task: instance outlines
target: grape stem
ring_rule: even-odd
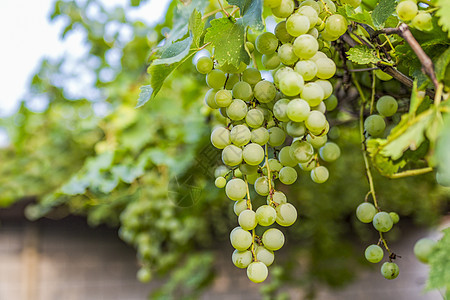
[[[376,87],[376,78],[375,73],[373,70],[371,74],[372,76],[371,94],[370,110],[370,114],[374,113],[373,112],[374,103],[375,99]]]
[[[391,253],[391,252],[388,246],[386,241],[383,236],[382,232],[379,232],[380,238],[380,242],[382,242],[385,248],[388,252],[390,255]]]
[[[265,144],[265,162],[267,170],[267,174],[269,187],[269,201],[270,205],[274,205],[273,197],[272,184],[272,178],[270,168],[268,161],[268,146],[269,145]]]
[[[204,20],[211,16],[216,14],[216,13],[224,11],[227,9],[233,8],[235,6],[231,5],[230,5],[226,7],[224,9],[220,3],[221,7],[220,9],[217,9],[206,14],[202,17],[202,20]]]

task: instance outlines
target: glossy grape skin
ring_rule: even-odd
[[[270,266],[273,263],[274,259],[274,255],[273,251],[267,249],[263,246],[258,246],[255,251],[257,261],[263,262],[266,266]]]
[[[286,28],[286,21],[280,21],[275,28],[275,34],[278,39],[283,43],[287,43],[291,41],[292,41],[293,37],[288,32]]]
[[[297,122],[289,121],[286,126],[286,130],[287,134],[293,137],[299,137],[304,136],[306,132],[306,128],[303,122]]]
[[[226,80],[226,76],[224,72],[220,70],[216,69],[214,69],[207,74],[206,79],[207,85],[211,88],[215,89],[219,89],[223,88]]]
[[[256,219],[258,224],[262,226],[269,226],[273,224],[275,222],[276,218],[276,210],[272,207],[268,205],[261,205],[256,211]]]
[[[226,107],[230,105],[233,99],[232,96],[231,91],[224,89],[220,89],[222,90],[217,91],[215,95],[214,100],[217,106],[220,107]]]
[[[297,179],[298,175],[294,168],[287,166],[281,169],[279,173],[279,178],[282,183],[288,185],[293,184]]]
[[[331,83],[327,80],[321,79],[317,80],[316,79],[315,83],[322,87],[322,88],[324,92],[324,97],[325,99],[330,97],[331,96],[333,91],[333,87]]]
[[[307,81],[311,80],[316,76],[317,72],[317,66],[315,62],[311,60],[301,60],[300,62],[299,60],[295,66],[295,71],[301,75],[302,75],[303,79]]]
[[[331,95],[331,96],[324,100],[324,102],[326,106],[327,111],[332,111],[336,108],[338,104],[338,100],[336,96],[335,95]]]
[[[281,4],[279,6],[272,8],[272,14],[275,16],[279,18],[286,18],[290,16],[293,12],[295,8],[295,5],[294,0],[281,0]]]
[[[235,266],[239,268],[247,268],[250,263],[251,263],[253,259],[252,254],[250,251],[246,250],[243,251],[235,250],[232,255],[232,261]]]
[[[257,83],[254,88],[254,95],[257,100],[261,103],[268,103],[274,99],[276,95],[276,88],[273,83],[270,82],[265,80],[262,80]]]
[[[272,195],[272,201],[278,204],[282,204],[287,203],[287,198],[285,194],[283,192],[279,191],[275,191]],[[271,198],[270,194],[267,198],[267,204],[270,204],[270,196]]]
[[[428,238],[422,238],[415,243],[414,248],[414,253],[417,259],[423,263],[428,263],[429,261],[430,256],[434,249],[436,245],[435,241]]]
[[[307,139],[306,139],[314,148],[318,149],[322,147],[326,144],[328,139],[327,135],[319,136],[321,137],[315,136],[310,133],[310,134],[307,135]]]
[[[243,155],[243,160],[248,164],[254,166],[258,165],[263,161],[264,157],[264,152],[263,148],[259,145],[255,143],[250,143],[244,147],[242,155]]]
[[[278,53],[272,53],[274,54],[265,55],[267,54],[262,55],[261,61],[265,69],[272,70],[276,69],[281,63],[281,61],[278,55]]]
[[[285,132],[280,128],[278,127],[272,127],[268,129],[269,133],[269,139],[268,143],[273,147],[279,146],[283,144],[285,140],[286,136]]]
[[[252,130],[251,135],[251,142],[261,145],[261,146],[266,144],[269,140],[269,132],[266,128],[262,127]]]
[[[287,19],[286,24],[286,29],[288,33],[292,36],[297,37],[308,32],[310,28],[310,21],[308,17],[297,13],[296,13],[294,14],[293,14]]]
[[[243,228],[245,230],[250,230],[254,229],[257,225],[256,213],[252,210],[248,209],[246,209],[239,214],[238,218],[238,222],[242,229]]]
[[[347,30],[347,24],[348,26],[346,19],[342,15],[336,14],[332,14],[334,15],[329,16],[326,21],[325,24],[325,28],[328,32],[330,34],[334,36],[338,36],[338,37],[344,34]]]
[[[247,201],[248,200],[244,199],[235,202],[233,208],[234,213],[238,216],[245,210],[247,209]]]
[[[322,113],[318,111],[311,111],[311,113],[307,116],[309,117],[305,120],[305,124],[308,129],[313,132],[320,132],[325,129],[327,123],[326,118],[323,113]]]
[[[254,128],[260,128],[264,121],[264,113],[259,109],[250,109],[247,113],[245,119],[248,126]]]
[[[250,141],[251,137],[251,132],[249,128],[247,126],[243,125],[236,125],[231,129],[230,136],[230,140],[234,145],[239,146],[243,146],[247,144]]]
[[[216,127],[211,134],[211,141],[212,145],[218,149],[223,149],[227,146],[231,144],[230,135],[230,131],[227,129],[223,127]]]
[[[292,72],[288,72],[280,78],[279,85],[281,92],[287,96],[295,96],[297,95],[303,90],[304,86],[304,81],[303,77],[299,74],[293,71]]]
[[[235,201],[243,199],[246,195],[246,191],[247,187],[245,181],[239,178],[234,178],[229,181],[226,185],[225,190],[227,195],[231,200],[235,200]]]
[[[303,34],[296,38],[293,44],[293,49],[295,54],[301,59],[308,59],[312,57],[317,53],[319,46],[319,45],[316,39],[312,36],[308,34]]]
[[[267,277],[268,275],[268,270],[266,265],[262,262],[252,262],[247,268],[247,275],[248,277],[252,282],[259,283],[263,282]]]
[[[279,225],[287,227],[293,225],[297,219],[297,211],[293,205],[289,203],[285,203],[276,207],[277,217],[276,216],[276,221]]]
[[[289,120],[289,118],[287,114],[288,110],[288,106],[290,102],[289,99],[280,99],[274,104],[273,109],[273,113],[276,118],[280,121],[284,122],[288,122]]]
[[[329,173],[328,169],[324,166],[318,166],[311,171],[311,178],[314,182],[319,183],[323,183],[327,181],[329,177]]]
[[[278,50],[278,55],[282,63],[289,66],[294,64],[298,61],[298,57],[294,53],[292,44],[288,43],[284,43],[286,44],[281,45]]]
[[[319,152],[320,156],[324,161],[328,162],[332,162],[336,160],[340,157],[341,153],[339,146],[336,144],[331,142],[327,142],[322,148],[320,148]]]
[[[389,215],[390,215],[393,222],[393,224],[397,224],[399,222],[400,218],[398,214],[394,212],[390,212]]]
[[[247,114],[248,110],[247,104],[242,100],[240,99],[234,99],[232,102],[226,109],[227,116],[232,120],[238,121],[244,119]]]
[[[310,26],[310,28],[313,28],[318,22],[318,12],[312,7],[308,5],[307,5],[299,7],[297,12],[298,14],[306,16],[309,20]]]
[[[223,163],[229,166],[235,166],[239,165],[242,161],[242,149],[234,145],[228,145],[223,149],[222,154],[222,159]]]
[[[377,137],[381,136],[384,132],[386,125],[384,119],[380,116],[375,114],[366,118],[364,122],[364,128],[366,132],[372,136]]]
[[[273,251],[279,250],[284,244],[285,240],[283,233],[278,229],[274,228],[270,228],[263,233],[262,240],[263,243],[266,248]]]
[[[197,71],[202,74],[206,74],[210,72],[212,70],[213,66],[213,60],[212,62],[211,58],[207,57],[203,56],[205,57],[200,57],[197,62],[196,67]]]
[[[399,274],[399,268],[397,264],[389,262],[386,262],[382,265],[381,270],[381,274],[387,279],[392,280],[390,279],[395,279]]]
[[[250,84],[250,85],[254,85],[261,81],[261,74],[257,69],[253,68],[246,68],[243,73],[242,76],[243,81],[244,81]]]
[[[412,20],[412,26],[413,26],[417,29],[423,31],[431,31],[433,28],[432,17],[430,13],[424,12],[419,12]]]
[[[302,169],[304,171],[309,171],[313,170],[316,166],[316,161],[313,159],[312,159],[309,161],[304,163],[300,163],[298,164],[301,170]]]
[[[226,184],[226,179],[223,177],[217,177],[215,181],[215,186],[219,188],[224,188]]]
[[[399,3],[398,4],[396,10],[398,16],[400,20],[405,21],[409,21],[413,19],[417,14],[418,12],[418,8],[417,4],[413,1],[407,0],[408,1],[403,1]]]
[[[236,227],[231,231],[230,236],[230,240],[233,247],[238,250],[241,251],[247,250],[251,245],[253,240],[252,241],[252,236],[249,231],[244,230],[240,227]]]
[[[244,81],[238,81],[233,87],[232,92],[233,98],[242,99],[243,101],[247,101],[251,99],[253,96],[253,92],[252,88],[249,83],[248,83]]]
[[[397,112],[398,106],[398,104],[395,98],[391,96],[386,95],[379,98],[376,104],[377,111],[383,116],[385,117],[389,117],[393,115]]]
[[[392,219],[388,213],[384,212],[378,212],[374,217],[372,222],[375,229],[381,232],[387,232],[392,228],[393,224],[393,223]]]
[[[314,82],[310,82],[305,84],[303,89],[301,93],[301,98],[305,100],[312,107],[319,105],[320,103],[324,98],[324,91],[321,86]]]
[[[365,251],[365,256],[366,260],[372,263],[377,263],[381,261],[384,255],[383,251],[381,247],[377,245],[371,245],[367,247]]]
[[[372,222],[374,217],[377,212],[377,210],[373,204],[368,202],[363,202],[357,207],[356,214],[358,220],[364,223],[368,223]]]
[[[306,141],[297,140],[292,143],[290,149],[290,154],[292,158],[297,160],[298,162],[303,163],[307,162],[311,159],[314,154],[314,150],[312,145]]]
[[[278,46],[278,40],[274,34],[269,32],[265,32],[260,35],[257,38],[255,42],[255,46],[258,52],[262,54],[267,54],[265,55],[271,54],[275,52]]]
[[[255,190],[259,195],[263,196],[267,196],[269,193],[269,188],[268,179],[265,175],[264,177],[260,177],[255,181],[254,186]]]
[[[215,101],[215,94],[216,94],[218,90],[214,89],[210,89],[205,95],[204,102],[207,106],[213,109],[215,109],[219,108]]]
[[[319,58],[319,59],[315,61],[315,62],[317,66],[317,72],[316,76],[321,79],[328,79],[334,76],[336,72],[336,65],[333,60],[332,60],[328,58]]]

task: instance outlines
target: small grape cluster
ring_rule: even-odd
[[[378,244],[373,244],[368,246],[365,251],[365,258],[372,263],[378,263],[384,258],[384,252],[380,245],[382,243],[389,253],[389,262],[382,263],[381,274],[387,279],[395,279],[399,274],[399,268],[397,264],[391,261],[396,256],[390,250],[382,237],[382,233],[388,232],[392,229],[393,225],[399,222],[399,216],[397,213],[393,212],[388,213],[383,211],[379,211],[371,202],[363,202],[357,207],[356,214],[358,220],[364,223],[372,223],[375,229],[380,232],[380,240]]]
[[[393,97],[388,95],[384,95],[377,100],[376,107],[378,114],[373,114],[366,118],[364,122],[364,131],[372,137],[379,137],[383,135],[385,131],[386,127],[386,123],[384,118],[391,117],[397,112],[398,106],[397,100]]]
[[[265,1],[265,5],[271,7],[274,15],[285,20],[278,23],[274,33],[264,32],[257,37],[254,44],[247,40],[246,49],[260,53],[263,67],[273,72],[273,81],[265,80],[255,64],[253,69],[244,65],[232,71],[229,65],[219,66],[214,58],[202,57],[198,59],[196,67],[200,74],[206,74],[206,82],[210,89],[205,96],[205,104],[212,109],[218,109],[221,115],[226,118],[227,124],[214,128],[211,134],[211,144],[222,151],[222,160],[225,166],[217,167],[215,185],[219,188],[225,188],[226,195],[235,202],[234,211],[238,217],[239,227],[234,228],[229,237],[235,250],[231,259],[238,268],[247,268],[247,276],[254,282],[263,282],[268,275],[268,268],[274,261],[274,252],[284,245],[285,237],[278,228],[262,228],[260,236],[256,235],[256,226],[267,227],[276,223],[281,226],[291,226],[297,219],[297,209],[287,201],[286,195],[275,187],[276,179],[286,185],[293,184],[298,178],[296,167],[308,172],[315,183],[325,183],[328,179],[330,171],[318,161],[332,162],[339,158],[341,151],[338,145],[328,141],[329,124],[325,116],[326,110],[333,110],[337,105],[337,99],[333,94],[333,85],[327,80],[334,76],[336,69],[335,62],[319,49],[319,40],[322,44],[338,39],[347,29],[347,20],[337,13],[335,4],[328,0],[321,2],[310,0],[301,2],[297,9],[293,0]],[[256,193],[267,198],[266,204],[254,209],[250,197],[249,184],[252,184]]]
[[[405,0],[398,3],[396,10],[399,19],[403,21],[408,23],[415,28],[422,31],[429,31],[433,30],[432,17],[430,13],[419,9],[416,1],[412,0]]]

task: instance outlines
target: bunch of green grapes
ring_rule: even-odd
[[[231,243],[235,249],[231,259],[238,268],[246,268],[249,279],[255,282],[263,282],[268,275],[268,267],[274,262],[274,252],[282,247],[285,241],[282,231],[274,226],[291,226],[297,219],[297,209],[287,201],[286,195],[277,188],[278,184],[290,185],[298,180],[299,169],[308,172],[312,181],[323,184],[329,177],[329,172],[324,163],[335,162],[342,152],[337,144],[328,141],[327,134],[330,128],[326,116],[327,110],[333,110],[337,105],[337,99],[333,94],[333,84],[328,80],[336,74],[336,64],[319,47],[337,39],[347,31],[347,20],[336,12],[335,4],[328,0],[318,2],[311,0],[302,1],[297,8],[293,0],[265,1],[265,5],[271,7],[274,16],[284,19],[275,27],[275,33],[265,32],[257,37],[254,44],[247,41],[247,49],[260,52],[264,68],[273,72],[273,81],[263,78],[263,74],[255,67],[247,67],[244,63],[238,68],[233,68],[228,65],[219,66],[213,57],[201,57],[196,65],[198,72],[206,75],[206,82],[210,89],[205,96],[205,104],[212,109],[218,109],[221,115],[226,119],[226,123],[214,128],[211,134],[211,144],[222,151],[223,165],[215,170],[215,185],[219,188],[224,188],[229,199],[233,200],[239,226],[233,229],[230,235]],[[267,198],[266,204],[256,208],[249,197],[251,184],[256,193]]]
[[[379,137],[383,135],[386,129],[386,125],[385,118],[393,116],[397,112],[398,106],[398,102],[394,97],[387,95],[381,97],[377,100],[376,107],[378,114],[373,114],[366,118],[364,122],[364,129],[367,134],[372,137]]]
[[[369,202],[363,202],[357,207],[356,214],[358,220],[364,223],[372,223],[375,229],[380,232],[380,236],[384,233],[389,231],[392,229],[393,225],[399,222],[399,215],[394,212],[389,212],[389,213],[382,211]],[[399,266],[391,261],[396,258],[391,252],[384,240],[380,238],[380,241],[376,244],[369,245],[365,251],[365,258],[372,263],[378,263],[384,258],[384,251],[380,245],[384,246],[390,255],[389,256],[389,261],[384,263],[381,268],[382,275],[387,279],[395,279],[399,273]]]
[[[399,19],[403,21],[408,23],[413,27],[419,30],[424,31],[431,31],[433,28],[432,19],[432,15],[428,12],[423,10],[419,10],[417,3],[417,1],[411,0],[405,0],[399,2],[396,9],[397,14]]]

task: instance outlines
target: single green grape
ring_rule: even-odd
[[[226,179],[223,177],[217,177],[215,181],[215,186],[219,188],[224,188],[226,184]]]
[[[336,96],[335,95],[331,95],[331,96],[324,100],[324,102],[326,106],[327,111],[332,111],[336,108],[338,104],[338,100]]]
[[[276,102],[273,107],[273,113],[276,118],[280,121],[284,122],[288,122],[289,120],[289,118],[287,114],[288,108],[289,103],[290,103],[289,99],[284,99],[286,98],[282,99],[281,99]]]
[[[364,128],[366,132],[370,135],[374,137],[378,137],[382,135],[383,134],[386,127],[386,125],[384,119],[379,115],[374,114],[366,118],[364,122]]]
[[[297,12],[299,14],[305,16],[309,19],[310,28],[313,28],[318,22],[318,12],[312,7],[308,5],[306,5],[300,7]]]
[[[224,72],[218,69],[215,69],[211,71],[206,75],[206,82],[209,87],[215,89],[219,89],[223,88],[226,80],[226,76]]]
[[[418,8],[417,4],[413,1],[407,0],[408,1],[403,1],[399,3],[398,4],[396,10],[398,16],[400,20],[405,21],[410,21],[416,16],[418,12]]]
[[[381,270],[381,274],[387,279],[392,280],[390,279],[395,279],[399,274],[399,268],[397,264],[389,262],[386,262],[382,265]]]
[[[275,251],[280,249],[284,244],[285,240],[285,238],[282,232],[278,229],[274,228],[270,228],[263,233],[262,240],[263,245],[269,250]]]
[[[246,195],[247,187],[245,181],[239,178],[234,178],[229,181],[226,185],[225,190],[226,194],[231,200],[235,200],[235,201],[243,199]]]
[[[320,79],[318,80],[316,80],[315,83],[322,87],[322,88],[324,92],[324,97],[325,99],[330,97],[331,96],[333,91],[333,87],[329,80]]]
[[[319,154],[322,159],[327,162],[332,162],[336,160],[340,157],[341,153],[340,149],[338,145],[332,142],[328,142],[319,150]]]
[[[417,29],[423,31],[431,31],[433,28],[432,17],[430,13],[420,11],[412,20],[412,26],[413,26]]]
[[[290,146],[284,146],[280,151],[278,155],[279,160],[282,165],[285,166],[293,167],[297,165],[298,162],[290,156]]]
[[[315,182],[320,184],[325,182],[327,181],[329,177],[329,173],[328,169],[324,166],[316,166],[311,172],[311,179]]]
[[[293,36],[288,33],[286,26],[286,21],[282,21],[278,23],[275,28],[275,34],[279,41],[283,43],[287,43],[292,41],[293,37]]]
[[[269,193],[269,185],[268,178],[265,176],[261,177],[260,177],[255,181],[254,186],[255,190],[259,195],[263,196],[267,196]]]
[[[390,215],[392,220],[393,220],[393,224],[397,224],[398,223],[400,219],[399,215],[395,212],[390,212],[389,215]]]
[[[334,14],[330,16],[329,16],[325,22],[325,28],[329,34],[340,37],[342,35],[347,31],[347,25],[348,27],[347,21],[344,16],[343,16],[339,14]]]
[[[221,127],[216,127],[211,134],[211,141],[212,145],[218,149],[223,149],[227,146],[231,144],[230,136],[230,132],[227,128]]]
[[[243,160],[248,164],[254,166],[259,165],[264,159],[264,149],[258,144],[254,143],[250,143],[244,147],[242,154],[243,156]]]
[[[306,128],[304,124],[304,122],[297,122],[289,121],[286,126],[286,130],[287,134],[293,137],[300,137],[304,136],[306,132]]]
[[[222,151],[222,160],[225,165],[232,166],[230,167],[239,165],[242,161],[242,149],[234,145],[227,145]]]
[[[295,169],[291,167],[287,166],[286,166],[282,168],[279,173],[279,178],[282,183],[288,185],[293,184],[297,179],[298,175]]]
[[[247,201],[248,200],[244,199],[235,202],[233,208],[234,213],[238,216],[245,210],[247,209]]]
[[[257,83],[254,88],[254,95],[257,100],[261,103],[268,103],[274,100],[277,91],[275,85],[269,81],[263,80]]]
[[[310,133],[307,136],[307,137],[306,141],[310,143],[314,148],[318,149],[322,147],[327,143],[328,139],[327,135],[319,136],[315,136]]]
[[[278,127],[272,127],[268,129],[269,133],[269,140],[268,142],[270,146],[274,147],[282,145],[284,143],[286,136],[284,130]]]
[[[307,81],[311,80],[316,76],[317,72],[317,66],[315,62],[311,60],[301,60],[296,63],[295,67],[295,71],[301,75],[302,75],[303,79]]]
[[[398,108],[398,104],[395,98],[391,96],[387,95],[386,95],[379,98],[376,104],[377,111],[379,112],[381,116],[388,117],[392,116],[396,113]]]
[[[308,59],[314,56],[317,52],[319,48],[319,45],[316,39],[312,36],[308,34],[303,34],[296,38],[293,44],[293,50],[296,55],[301,59]]]
[[[278,67],[281,63],[281,61],[278,55],[279,54],[275,52],[275,53],[267,55],[266,54],[262,55],[261,61],[265,69],[272,70],[277,69]]]
[[[230,136],[230,140],[234,145],[239,146],[243,146],[247,144],[250,140],[251,138],[251,134],[250,130],[247,126],[243,125],[236,125],[231,129]]]
[[[246,250],[243,251],[235,250],[232,255],[232,261],[235,266],[239,268],[247,268],[250,263],[252,262],[253,258],[252,254],[250,251]]]
[[[248,83],[244,81],[239,81],[233,86],[232,93],[233,97],[237,99],[240,99],[244,101],[250,101],[253,96],[253,92],[252,88],[249,83]]]
[[[381,247],[377,245],[371,244],[373,245],[368,246],[365,251],[365,256],[366,260],[372,263],[377,263],[381,261],[384,255],[384,253]]]
[[[220,107],[228,107],[231,103],[233,99],[231,92],[231,91],[224,89],[222,89],[216,92],[214,100],[217,106]]]
[[[287,96],[295,96],[299,94],[303,90],[304,86],[304,80],[302,76],[291,69],[291,72],[287,72],[280,78],[279,85],[281,92]]]
[[[307,16],[297,13],[293,13],[286,21],[286,29],[288,33],[292,36],[297,37],[308,32],[310,28],[310,20]]]
[[[244,81],[250,84],[250,85],[254,85],[261,81],[261,75],[260,71],[254,68],[248,68],[243,72],[242,77],[243,81]]]
[[[291,157],[301,163],[303,163],[307,162],[311,159],[314,154],[314,149],[312,145],[309,142],[300,140],[296,140],[291,144],[290,149],[290,153]]]
[[[256,260],[261,262],[265,264],[266,266],[270,266],[273,263],[274,259],[274,255],[273,251],[267,249],[263,246],[258,246],[255,251],[256,256]]]
[[[320,103],[324,98],[324,91],[320,85],[314,82],[309,82],[305,84],[303,89],[301,93],[301,98],[305,100],[311,107],[319,105]]]
[[[297,219],[297,211],[295,207],[292,204],[288,203],[284,203],[279,205],[276,207],[277,218],[276,216],[276,221],[279,225],[287,227],[293,225]]]
[[[247,105],[243,100],[239,99],[234,99],[230,105],[226,108],[226,113],[228,117],[232,120],[237,121],[244,119],[247,114],[248,109]]]
[[[377,210],[373,204],[368,202],[363,202],[357,207],[356,214],[358,220],[364,223],[368,223],[372,222],[374,217],[377,212]]]
[[[333,60],[332,60],[328,58],[320,58],[315,61],[315,63],[317,66],[317,72],[316,76],[321,79],[328,79],[334,76],[336,72],[336,65]]]
[[[269,32],[265,32],[263,33],[257,37],[255,44],[257,51],[261,53],[262,54],[271,54],[275,52],[278,47],[278,40],[274,34]]]
[[[272,201],[278,204],[282,204],[287,203],[287,198],[285,194],[283,192],[279,191],[275,191],[273,194],[268,196],[267,199],[267,204],[270,204],[271,201],[270,200],[272,199]],[[271,196],[272,198],[270,198]]]
[[[294,53],[292,44],[289,43],[285,43],[278,48],[278,55],[280,59],[281,62],[285,65],[291,65],[295,64],[298,60],[298,58]]]
[[[276,218],[276,210],[272,207],[268,205],[261,205],[256,211],[256,219],[258,224],[262,226],[269,226],[273,224],[275,222]]]
[[[257,128],[251,131],[251,142],[261,145],[261,146],[266,144],[269,140],[269,132],[266,128],[262,127],[258,128]]]
[[[241,251],[247,250],[251,245],[253,241],[252,236],[249,231],[244,230],[240,227],[236,227],[231,231],[230,236],[230,240],[233,247],[238,250]]]
[[[305,121],[305,124],[308,129],[313,132],[320,132],[324,130],[326,126],[327,122],[326,118],[324,114],[318,111],[316,111],[312,110]]]
[[[264,114],[262,110],[260,109],[250,109],[247,113],[245,120],[248,126],[253,128],[257,128],[261,127],[264,121]]]
[[[381,232],[388,232],[393,226],[393,222],[391,216],[386,212],[379,212],[373,217],[373,221],[372,222],[375,229]]]
[[[205,57],[200,57],[197,61],[196,68],[199,73],[204,74],[210,73],[213,67],[213,62],[211,58],[207,57],[203,56]]]
[[[253,210],[249,209],[246,209],[239,214],[238,218],[238,222],[241,227],[245,230],[250,230],[254,229],[257,225],[257,221],[256,214]]]
[[[257,261],[259,262],[252,262],[247,268],[247,275],[248,277],[252,282],[259,283],[263,282],[267,277],[268,275],[268,270],[266,265],[262,262]]]
[[[205,95],[204,102],[206,105],[212,109],[216,109],[220,107],[215,103],[215,95],[217,92],[217,90],[215,89],[210,89]]]
[[[281,0],[281,4],[279,6],[272,8],[272,13],[275,17],[282,18],[286,18],[290,16],[293,12],[295,8],[295,5],[294,0]]]
[[[429,261],[430,256],[434,249],[436,245],[435,241],[428,238],[422,238],[415,243],[414,248],[414,253],[417,259],[422,262],[424,263],[428,263]]]

